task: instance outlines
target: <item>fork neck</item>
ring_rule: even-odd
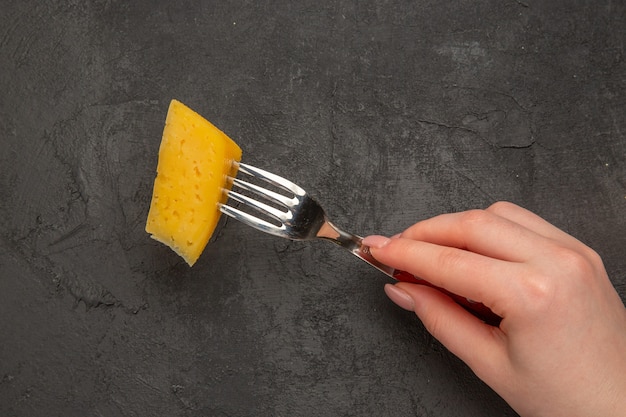
[[[350,251],[354,251],[361,248],[361,244],[362,238],[360,237],[344,231],[326,219],[318,231],[316,237],[329,240]]]
[[[394,278],[395,269],[381,263],[372,256],[368,247],[362,245],[362,237],[343,231],[325,218],[324,222],[318,231],[316,237],[328,240],[342,247],[361,259],[370,264],[384,273],[393,278]]]

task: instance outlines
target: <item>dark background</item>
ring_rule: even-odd
[[[445,212],[484,207],[498,200],[510,200],[531,209],[598,250],[623,300],[626,296],[626,82],[624,1],[461,0],[457,1],[133,1],[0,1],[0,412],[1,416],[512,416],[516,413],[428,334],[416,318],[389,302],[381,289],[388,278],[327,242],[289,242],[225,221],[194,268],[144,233],[164,118],[171,98],[178,98],[220,127],[244,149],[244,161],[289,177],[317,197],[336,223],[358,234],[394,234],[416,221]]]

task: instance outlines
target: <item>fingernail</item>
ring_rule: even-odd
[[[379,249],[387,245],[390,241],[390,239],[384,236],[374,235],[367,237],[363,239],[362,244],[376,249]]]
[[[402,308],[409,311],[414,311],[414,302],[408,293],[392,284],[386,284],[384,288],[385,292],[392,302],[393,301],[397,305]]]

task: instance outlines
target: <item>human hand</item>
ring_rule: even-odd
[[[609,280],[601,259],[592,249],[529,211],[510,203],[499,202],[486,209],[442,215],[417,223],[392,239],[372,235],[363,241],[376,259],[395,268],[409,272],[453,293],[481,302],[502,318],[499,328],[485,324],[439,291],[427,286],[402,282],[385,286],[386,293],[399,306],[415,312],[430,333],[462,360],[522,416],[604,416],[626,416],[626,308]]]

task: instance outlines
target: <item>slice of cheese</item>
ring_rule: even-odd
[[[161,142],[151,204],[147,220],[146,231],[156,240],[168,246],[185,259],[190,266],[194,264],[204,249],[214,231],[220,216],[218,203],[225,202],[226,198],[222,190],[232,185],[227,182],[227,176],[235,177],[238,168],[234,161],[240,161],[242,152],[238,145],[207,120],[180,102],[172,100],[168,112]]]

